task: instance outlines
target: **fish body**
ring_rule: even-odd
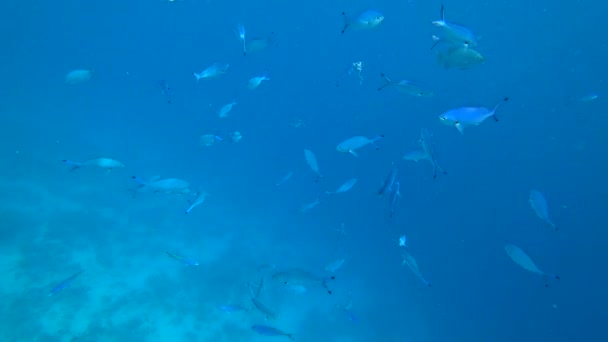
[[[200,265],[199,262],[193,259],[189,258],[179,255],[175,254],[171,252],[167,251],[166,254],[170,257],[180,261],[186,265],[189,266],[198,266]]]
[[[389,192],[391,188],[392,188],[395,181],[398,170],[397,166],[393,163],[389,174],[383,183],[381,188],[378,191],[378,195],[383,195]]]
[[[403,249],[401,253],[402,254],[403,262],[402,260],[402,265],[407,265],[417,278],[426,286],[431,287],[431,283],[426,280],[422,275],[419,269],[416,261],[413,256]]]
[[[196,79],[197,83],[202,79],[207,79],[216,78],[226,73],[227,69],[229,68],[229,64],[227,63],[218,63],[216,62],[211,65],[200,73],[193,73],[193,75]]]
[[[193,208],[201,204],[205,201],[207,194],[206,192],[201,192],[195,201],[186,209],[185,213],[188,214],[193,210]]]
[[[417,162],[421,160],[426,160],[428,157],[425,151],[421,149],[417,150],[413,150],[407,153],[403,156],[404,159],[412,161]]]
[[[225,105],[218,111],[218,117],[220,118],[224,118],[228,117],[229,112],[233,109],[233,106],[237,104],[236,100],[233,100],[232,102]]]
[[[303,205],[300,209],[300,211],[301,213],[305,213],[312,209],[321,203],[320,200],[320,198],[318,198],[314,201],[308,204]]]
[[[325,193],[330,195],[347,192],[348,191],[357,183],[357,179],[355,178],[351,178],[341,185],[336,191],[332,192],[326,191]]]
[[[400,189],[400,184],[399,182],[395,182],[394,186],[391,190],[389,204],[389,217],[393,218],[396,208],[396,204],[398,199],[401,198]]]
[[[399,91],[415,97],[431,97],[435,95],[433,91],[429,90],[422,86],[412,81],[406,80],[394,81],[389,78],[384,74],[380,74],[385,80],[385,84],[377,89],[379,91],[389,86],[395,87]]]
[[[252,328],[254,331],[261,335],[268,336],[285,336],[292,340],[294,340],[293,336],[278,329],[273,327],[262,325],[253,325]]]
[[[81,167],[88,166],[94,166],[106,169],[110,171],[117,168],[123,168],[126,166],[121,162],[113,159],[107,158],[97,158],[89,160],[82,162],[78,162],[70,160],[62,160],[62,162],[68,165],[70,165],[73,167],[68,171],[73,171]]]
[[[253,90],[258,88],[263,81],[268,81],[271,79],[266,76],[267,75],[264,75],[260,76],[254,77],[249,80],[247,85],[248,89]]]
[[[279,281],[285,285],[296,286],[301,286],[320,285],[324,287],[330,295],[332,292],[327,286],[327,281],[335,279],[335,276],[327,277],[320,277],[307,271],[300,269],[296,268],[281,272],[276,273],[272,275],[272,279]]]
[[[324,178],[324,176],[320,173],[317,160],[315,154],[311,151],[307,149],[304,149],[304,151],[305,159],[308,165],[311,169],[317,176],[316,182],[317,181]]]
[[[293,176],[293,172],[291,171],[289,172],[278,181],[280,182],[275,183],[275,186],[278,187],[285,183],[287,181]]]
[[[433,178],[435,179],[437,175],[438,170],[444,174],[448,174],[445,170],[438,165],[437,156],[434,143],[433,138],[430,132],[426,128],[422,128],[420,137],[419,142],[427,158],[426,158],[431,164],[433,168]]]
[[[261,301],[258,299],[260,293],[263,286],[263,283],[261,283],[257,293],[255,296],[254,294],[251,286],[248,282],[248,286],[250,293],[252,302],[256,308],[262,312],[265,316],[267,320],[273,320],[278,318],[278,315]]]
[[[543,194],[538,191],[534,189],[530,191],[529,199],[529,203],[536,215],[554,229],[557,230],[556,226],[551,220],[549,216],[548,210],[548,206],[545,198]]]
[[[380,148],[374,143],[384,137],[383,135],[379,135],[371,139],[364,136],[355,136],[344,141],[338,144],[336,148],[338,152],[345,152],[349,153],[354,156],[358,156],[356,150],[361,148],[367,145],[371,145],[378,149]]]
[[[456,108],[439,115],[439,121],[445,124],[456,127],[461,134],[464,134],[464,130],[466,127],[479,125],[489,117],[493,117],[495,121],[499,121],[496,115],[496,111],[504,102],[508,101],[508,98],[503,98],[492,110],[484,107],[466,107]]]
[[[439,64],[444,66],[447,69],[454,68],[464,70],[483,63],[486,61],[483,55],[476,50],[468,46],[462,45],[458,45],[454,46],[450,46],[446,49],[438,50],[437,55]]]
[[[540,270],[530,257],[520,248],[514,245],[510,244],[506,244],[504,248],[507,254],[511,259],[511,260],[524,269],[530,272],[535,273],[544,277],[550,278],[558,280],[561,278],[554,274],[549,274],[544,272]]]
[[[190,188],[190,184],[186,181],[179,179],[175,178],[155,179],[157,180],[146,181],[138,177],[134,176],[132,178],[139,183],[138,188],[144,188],[153,192],[160,192],[170,194],[188,194],[192,192]]]
[[[84,83],[90,81],[94,73],[94,70],[86,69],[77,69],[79,70],[74,70],[69,72],[65,77],[65,83],[73,85]]]
[[[84,272],[83,268],[66,279],[62,281],[57,285],[51,289],[47,296],[51,296],[55,295],[63,290],[69,286],[70,286],[73,281]]]
[[[432,22],[433,25],[441,29],[442,34],[440,36],[441,40],[451,44],[458,45],[465,45],[469,47],[473,47],[477,46],[477,40],[475,34],[471,30],[464,26],[452,23],[446,22],[444,14],[444,7],[442,4],[441,11],[441,19]]]
[[[355,30],[367,30],[372,29],[380,25],[384,21],[385,17],[381,12],[372,9],[363,11],[352,17],[347,15],[344,11],[342,14],[344,18],[344,25],[342,31],[343,35],[348,27]]]
[[[346,259],[347,258],[341,258],[329,262],[326,264],[325,269],[327,272],[334,273],[345,263]]]
[[[203,146],[208,147],[213,145],[217,142],[219,141],[223,141],[223,138],[220,137],[216,134],[205,134],[201,136],[199,140],[200,145]]]

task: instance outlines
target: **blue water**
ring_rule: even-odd
[[[443,69],[430,48],[441,1],[204,1],[5,1],[0,6],[0,26],[3,32],[0,95],[0,341],[208,341],[262,341],[288,338],[258,335],[250,326],[267,324],[306,341],[607,341],[606,246],[607,154],[606,84],[603,75],[608,48],[602,28],[605,6],[600,1],[483,1],[445,0],[447,20],[470,27],[480,37],[476,49],[485,56],[485,63],[466,70]],[[187,215],[183,213],[195,196],[146,192],[132,196],[132,177],[177,177],[208,193],[206,201]],[[339,256],[347,259],[330,283],[333,295],[312,284],[301,294],[271,278],[272,272],[302,268],[326,277],[324,266]],[[507,95],[511,100],[499,109],[498,118],[466,129],[464,135],[438,122],[437,115],[456,107],[473,105],[491,107]],[[441,166],[449,173],[433,179],[429,163],[405,161],[402,156],[414,147],[423,126],[433,133]],[[370,8],[382,11],[387,19],[375,30],[341,32],[344,12],[353,13]],[[561,276],[546,289],[542,278],[515,265],[503,250],[506,243],[521,246],[543,271]],[[414,98],[390,88],[377,92],[383,81],[379,74],[422,82],[437,94],[431,98]],[[259,299],[278,313],[279,319],[266,322],[261,311],[221,312],[219,305],[252,306],[247,283],[258,284],[263,276],[265,285]],[[394,162],[398,165],[401,196],[394,218],[389,219],[388,197],[378,198],[377,191]],[[368,146],[358,151],[359,157],[335,151],[337,143],[356,135],[372,137],[383,134],[378,150]],[[527,202],[531,188],[544,192],[557,233],[537,218]],[[127,166],[110,172],[87,166],[69,173],[63,159],[82,161],[98,157],[114,158]],[[234,31],[241,22],[251,37],[275,36],[268,48],[245,55]],[[333,191],[353,176],[359,180],[349,192],[328,198],[304,214],[298,210],[325,190]],[[423,276],[433,284],[429,289],[402,262],[398,238],[403,234]],[[192,75],[217,62],[231,64],[225,76],[197,83]],[[73,69],[94,69],[92,80],[76,85],[65,84],[65,75]],[[304,148],[315,152],[324,179],[317,183],[304,158]],[[335,82],[355,61],[364,61],[362,85],[354,74]],[[82,268],[86,271],[60,292],[49,297],[49,291]],[[247,80],[266,72],[270,79],[255,90],[246,89]],[[202,134],[219,134],[224,140],[206,148],[198,142]],[[200,266],[187,266],[165,255],[166,250],[198,261]],[[237,98],[229,118],[218,119],[217,110]],[[161,79],[171,86],[171,105],[162,93]],[[273,185],[291,170],[294,177],[278,188]],[[244,139],[229,143],[229,134],[238,130]],[[595,101],[577,101],[589,93],[600,94]],[[337,307],[352,298],[352,309],[346,312]],[[298,128],[289,124],[298,118],[306,124]]]

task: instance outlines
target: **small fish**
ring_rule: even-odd
[[[166,80],[162,80],[158,83],[160,83],[161,91],[162,95],[166,97],[168,105],[169,104],[171,104],[171,99],[170,99],[172,91],[172,88],[170,88]]]
[[[499,121],[496,115],[496,110],[510,98],[503,98],[492,110],[484,107],[463,107],[450,110],[440,115],[439,116],[439,120],[444,124],[456,127],[461,134],[464,134],[464,128],[471,126],[475,126],[480,124],[490,117],[494,118],[495,121]]]
[[[329,262],[326,264],[325,269],[327,272],[334,273],[345,263],[346,259],[345,258],[341,258]]]
[[[437,175],[438,170],[444,174],[448,174],[445,170],[438,165],[437,157],[437,153],[435,149],[435,146],[432,135],[426,128],[422,128],[419,143],[424,151],[427,158],[426,158],[431,164],[433,168],[433,178],[435,179]]]
[[[325,191],[325,194],[331,195],[340,193],[344,193],[348,191],[357,183],[357,179],[355,178],[351,178],[341,185],[337,190],[333,192]]]
[[[205,201],[207,194],[206,192],[201,192],[195,201],[186,209],[185,213],[188,214],[193,210],[193,208],[201,204]]]
[[[469,47],[473,47],[477,46],[477,41],[476,37],[473,32],[469,29],[461,25],[450,23],[445,21],[444,10],[444,6],[442,3],[441,10],[441,20],[432,21],[433,25],[441,29],[443,34],[441,36],[440,40],[446,42],[450,44],[459,45],[465,45]]]
[[[464,70],[483,63],[485,62],[485,58],[476,50],[466,45],[449,46],[449,48],[441,50],[437,50],[438,63],[447,69],[454,68]]]
[[[69,72],[65,77],[65,83],[72,85],[74,85],[84,83],[90,81],[94,73],[94,70],[90,69],[77,69],[79,70],[74,70]]]
[[[374,143],[385,136],[383,135],[379,135],[371,139],[363,136],[356,136],[348,139],[340,143],[336,148],[338,152],[346,152],[351,154],[354,156],[358,156],[356,150],[363,147],[367,145],[373,145],[378,151],[379,147]]]
[[[431,283],[429,282],[425,279],[424,278],[419,270],[417,263],[413,256],[408,253],[407,251],[403,250],[402,249],[401,255],[402,253],[403,262],[402,260],[402,265],[407,265],[417,278],[426,286],[431,287]]]
[[[251,37],[247,40],[246,47],[247,52],[255,52],[260,51],[272,46],[276,45],[276,41],[275,37],[274,32],[270,32],[272,33],[267,36],[261,37]]]
[[[547,202],[543,194],[537,190],[531,189],[529,197],[529,203],[531,207],[537,216],[555,230],[559,230],[556,226],[550,219],[548,211],[548,207]]]
[[[403,156],[404,159],[412,161],[417,162],[421,160],[426,160],[428,157],[425,151],[423,150],[414,150],[407,153]]]
[[[315,154],[311,151],[307,149],[304,149],[304,151],[305,159],[308,165],[311,169],[317,176],[315,180],[317,183],[319,179],[324,179],[324,176],[320,173],[317,161]]]
[[[207,79],[216,78],[226,73],[227,69],[229,68],[229,64],[225,63],[220,63],[216,62],[211,65],[203,71],[200,73],[193,73],[193,74],[196,79],[197,83],[202,79]]]
[[[247,54],[246,31],[243,25],[242,24],[238,24],[237,27],[237,31],[238,39],[242,41],[243,43],[243,54],[245,55]]]
[[[316,199],[311,203],[303,205],[299,210],[301,213],[305,213],[312,209],[321,203],[319,198]]]
[[[51,289],[47,296],[51,296],[55,295],[66,288],[71,285],[71,284],[78,276],[84,272],[83,268],[66,279],[62,281],[57,285]]]
[[[166,253],[169,257],[173,258],[182,262],[186,265],[189,266],[199,266],[199,262],[193,259],[187,258],[183,256],[178,255],[168,251],[166,251]]]
[[[278,187],[285,183],[287,181],[293,176],[293,172],[291,171],[289,172],[278,181],[280,182],[275,183],[275,186]]]
[[[546,273],[540,270],[529,256],[520,248],[514,245],[510,244],[506,244],[504,248],[507,254],[516,264],[520,266],[526,270],[536,274],[540,275],[544,278],[549,278],[559,280],[560,278],[558,275]],[[549,287],[547,283],[545,283],[545,287]]]
[[[106,169],[108,173],[117,168],[123,168],[126,166],[121,162],[113,159],[107,158],[94,158],[96,159],[91,159],[83,162],[79,162],[70,160],[62,160],[62,162],[73,167],[69,171],[71,172],[82,167],[89,166],[94,166]]]
[[[341,12],[344,19],[344,25],[342,30],[342,34],[345,34],[346,29],[350,27],[355,30],[365,30],[372,29],[378,26],[383,22],[385,18],[383,14],[377,11],[373,10],[366,10],[352,17],[348,16],[345,12]]]
[[[325,288],[330,295],[333,292],[328,288],[327,283],[329,280],[333,280],[336,278],[334,276],[328,277],[320,277],[309,272],[298,268],[294,268],[289,270],[276,273],[272,275],[272,278],[286,285],[297,286],[305,286],[318,284]]]
[[[261,76],[254,77],[249,80],[247,85],[248,89],[253,90],[257,89],[262,82],[265,81],[269,81],[270,79],[265,74]]]
[[[353,312],[352,307],[353,306],[352,299],[352,291],[350,291],[348,300],[345,305],[337,304],[336,303],[336,307],[341,310],[346,314],[347,319],[355,323],[359,323],[359,319],[357,315]]]
[[[392,188],[395,181],[398,170],[397,166],[393,163],[392,164],[391,170],[390,172],[383,183],[381,188],[378,191],[378,195],[384,195],[384,194],[389,192],[391,188]]]
[[[199,142],[201,146],[208,147],[213,145],[217,142],[219,142],[225,140],[216,134],[205,134],[200,136]]]
[[[236,99],[233,99],[233,101],[223,106],[222,107],[218,112],[218,117],[220,118],[224,118],[228,117],[229,112],[232,110],[233,106],[237,104]]]
[[[278,315],[272,310],[262,302],[258,299],[262,286],[262,284],[260,284],[259,290],[257,294],[258,295],[254,295],[251,285],[248,282],[248,286],[250,293],[252,302],[256,308],[262,312],[266,317],[264,317],[268,320],[274,320],[278,318]]]
[[[418,84],[412,81],[407,80],[393,81],[389,78],[383,73],[381,75],[386,81],[384,85],[378,88],[378,91],[380,91],[388,86],[394,86],[398,91],[417,97],[432,97],[435,95],[433,91],[429,90]]]
[[[148,190],[155,193],[176,194],[191,194],[190,184],[186,181],[180,179],[174,178],[169,178],[161,179],[159,178],[148,180],[147,181],[137,176],[133,176],[132,179],[139,184],[138,185],[135,190]]]
[[[574,103],[586,103],[591,102],[595,100],[599,97],[599,95],[595,93],[589,93],[589,94],[573,98],[569,98],[571,99],[564,105],[567,106],[571,105]]]
[[[397,199],[401,198],[400,189],[400,184],[397,180],[397,182],[395,182],[394,186],[391,190],[389,202],[389,216],[391,219],[394,215],[396,207]]]
[[[292,335],[294,334],[289,334],[282,331],[276,328],[268,326],[262,325],[253,325],[252,328],[254,331],[261,335],[268,336],[285,336],[292,340],[294,340],[293,336]]]
[[[238,143],[242,138],[243,137],[241,133],[237,131],[236,131],[230,134],[230,141],[234,143]]]

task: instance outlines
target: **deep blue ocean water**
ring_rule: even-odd
[[[446,20],[470,27],[479,37],[477,49],[486,61],[465,71],[440,67],[431,44],[442,1],[219,1],[9,1],[1,4],[2,52],[0,95],[0,341],[259,341],[288,339],[257,334],[250,326],[263,323],[293,335],[296,341],[607,341],[606,247],[608,147],[604,72],[608,49],[602,26],[606,6],[600,1],[484,1],[444,0]],[[438,115],[452,108],[476,105],[490,108],[507,95],[511,99],[498,110],[499,122],[490,119],[461,133],[439,122]],[[197,196],[144,191],[133,194],[133,176],[184,179],[209,196],[187,216],[184,211]],[[328,283],[332,294],[313,284],[303,294],[271,277],[274,272],[301,268],[326,278],[325,264],[342,256],[347,260]],[[422,127],[432,132],[440,164],[449,173],[433,179],[430,163],[403,160],[403,155],[415,147]],[[344,12],[353,13],[372,8],[384,13],[385,21],[374,29],[341,33]],[[505,253],[505,243],[521,246],[543,271],[561,276],[546,289],[543,278],[516,265]],[[255,287],[264,278],[260,299],[279,314],[277,320],[267,320],[259,310],[227,313],[217,308],[228,303],[252,307],[248,283]],[[395,79],[417,80],[436,92],[432,98],[416,98],[383,86],[382,72]],[[401,196],[394,216],[389,219],[389,199],[376,193],[392,167],[397,165]],[[368,146],[358,151],[358,157],[336,151],[337,144],[351,136],[379,136],[378,150]],[[545,194],[551,219],[560,230],[554,232],[535,215],[527,200],[532,188]],[[109,173],[93,166],[71,171],[60,160],[83,161],[101,157],[116,159],[127,165]],[[267,49],[243,54],[235,29],[242,23],[249,37],[273,37]],[[399,236],[407,235],[407,249],[432,287],[426,287],[402,261]],[[359,180],[349,192],[322,198],[320,204],[304,214],[298,209],[353,177]],[[193,76],[215,62],[231,64],[225,76],[197,82]],[[75,69],[94,70],[91,80],[74,85],[65,83],[66,74]],[[317,183],[304,158],[304,148],[315,152],[323,179]],[[86,270],[64,289],[49,297],[49,290],[81,269]],[[356,75],[341,77],[355,61],[364,61],[362,85]],[[187,266],[165,255],[166,250],[198,260],[199,266]],[[271,78],[254,90],[247,89],[247,80],[265,73]],[[227,118],[219,119],[216,111],[235,98],[237,103]],[[216,134],[225,140],[209,146],[199,144],[203,134]],[[170,87],[170,99],[161,92],[163,79]],[[243,134],[239,142],[228,141],[234,130]],[[275,184],[290,171],[294,175],[278,188]],[[341,308],[350,300],[355,319]],[[303,127],[290,125],[300,119]]]

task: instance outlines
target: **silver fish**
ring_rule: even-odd
[[[345,258],[341,258],[329,262],[326,264],[325,269],[327,272],[334,273],[345,263],[346,259]]]
[[[285,183],[287,181],[293,176],[293,172],[291,171],[289,172],[278,181],[280,182],[275,183],[275,186],[278,187]]]
[[[529,256],[520,248],[514,245],[510,244],[506,244],[504,248],[507,254],[511,259],[514,262],[526,270],[536,274],[540,275],[544,278],[551,278],[557,280],[561,278],[557,275],[553,274],[549,274],[545,272],[540,270]],[[548,288],[548,283],[544,285]]]
[[[94,73],[94,70],[90,69],[80,69],[78,70],[74,70],[68,73],[65,77],[65,83],[73,85],[84,83],[90,81]]]
[[[396,207],[396,203],[399,198],[401,198],[400,189],[400,182],[396,182],[391,190],[389,202],[390,206],[389,207],[389,216],[391,219],[394,215]]]
[[[367,145],[373,145],[378,151],[379,147],[374,143],[385,136],[383,135],[379,135],[371,139],[364,136],[355,136],[344,141],[337,145],[337,152],[346,152],[351,154],[354,156],[358,156],[356,150],[363,147]]]
[[[381,188],[378,191],[378,195],[384,195],[384,194],[389,192],[391,188],[392,188],[395,181],[398,170],[397,166],[393,163],[392,164],[391,171],[383,183]]]
[[[413,256],[403,249],[402,249],[401,253],[403,258],[402,265],[407,265],[417,278],[426,286],[431,287],[431,283],[429,282],[424,278],[419,270],[417,263]]]
[[[302,213],[305,213],[312,209],[321,203],[320,200],[320,198],[318,198],[314,201],[308,204],[303,205],[300,209],[299,211]]]
[[[229,112],[233,109],[233,106],[237,104],[237,103],[235,98],[232,102],[225,105],[218,111],[218,117],[220,118],[224,118],[228,117]]]
[[[380,25],[385,19],[384,15],[380,12],[373,10],[365,10],[352,17],[348,16],[345,12],[341,12],[344,18],[344,25],[342,31],[342,35],[349,27],[355,30],[365,30],[372,29]]]
[[[492,110],[484,107],[462,107],[453,109],[439,115],[439,120],[444,124],[456,127],[461,134],[464,134],[464,128],[471,126],[475,126],[480,124],[490,117],[494,118],[495,121],[499,121],[496,115],[496,110],[509,99],[504,97]]]
[[[247,85],[248,89],[253,90],[258,88],[260,84],[264,81],[268,81],[271,79],[265,74],[263,74],[263,75],[255,77],[254,77],[249,80]]]
[[[394,86],[398,91],[417,97],[431,97],[435,95],[433,91],[429,90],[422,86],[412,81],[407,80],[393,81],[389,78],[383,73],[381,75],[386,81],[384,85],[378,88],[378,92],[388,86]]]
[[[197,83],[202,79],[207,79],[216,78],[226,73],[227,69],[229,68],[229,64],[225,63],[214,63],[200,73],[193,73],[193,75],[196,79]]]
[[[548,206],[545,198],[543,194],[537,190],[531,189],[529,197],[529,203],[536,215],[555,230],[557,230],[556,226],[550,219],[548,211]]]
[[[304,286],[315,285],[315,284],[323,286],[330,295],[332,292],[327,285],[327,281],[336,279],[334,276],[326,277],[320,277],[307,271],[298,268],[294,268],[286,271],[276,273],[272,275],[272,278],[286,285],[295,286]]]
[[[332,194],[344,193],[348,191],[357,183],[357,179],[355,178],[351,178],[341,185],[335,192],[325,191],[325,194],[334,195]]]
[[[316,181],[325,177],[320,173],[317,161],[315,154],[311,151],[307,149],[304,149],[304,151],[305,159],[308,165],[313,171],[317,176]]]
[[[180,179],[174,178],[158,179],[147,181],[135,176],[131,177],[139,184],[136,189],[145,189],[154,192],[159,192],[169,194],[191,194],[190,184],[186,181]]]
[[[441,49],[437,50],[438,63],[447,69],[454,68],[464,70],[483,63],[485,62],[485,58],[477,50],[465,45],[462,46],[458,45],[456,46],[450,46],[446,49]]]
[[[121,162],[113,159],[107,158],[94,158],[96,159],[91,159],[83,162],[79,162],[70,160],[62,160],[62,162],[68,165],[72,166],[70,172],[82,167],[89,166],[94,166],[102,168],[107,169],[107,173],[117,168],[123,168],[126,166]]]
[[[428,157],[425,151],[423,150],[412,150],[404,155],[403,157],[404,159],[412,161],[417,162],[421,160],[426,160]]]
[[[173,253],[168,251],[166,251],[166,254],[170,257],[180,261],[184,263],[185,265],[190,266],[199,266],[199,262],[193,259],[189,258],[179,255]]]
[[[255,295],[254,294],[250,284],[248,283],[248,287],[250,291],[251,297],[252,302],[256,308],[262,312],[265,316],[267,320],[273,320],[278,318],[278,315],[272,310],[262,302],[258,299],[259,294],[259,290],[257,296]],[[263,285],[260,285],[260,290],[262,286]]]
[[[203,203],[205,200],[207,196],[207,193],[205,192],[200,192],[200,193],[196,200],[186,209],[185,213],[188,214],[197,206]]]
[[[477,40],[475,34],[469,29],[461,25],[450,23],[445,20],[444,11],[444,7],[442,4],[441,9],[441,19],[432,22],[432,24],[442,30],[442,35],[440,35],[440,40],[451,44],[460,45],[465,45],[469,47],[473,47],[477,46]]]
[[[426,159],[430,162],[433,168],[433,178],[435,179],[437,175],[438,170],[444,174],[448,174],[445,170],[438,165],[437,158],[437,154],[435,149],[435,145],[430,132],[426,128],[422,128],[420,137],[419,142],[427,157]]]
[[[252,329],[261,335],[270,336],[285,336],[292,340],[294,340],[293,336],[278,329],[273,327],[262,325],[254,325],[253,324]]]

